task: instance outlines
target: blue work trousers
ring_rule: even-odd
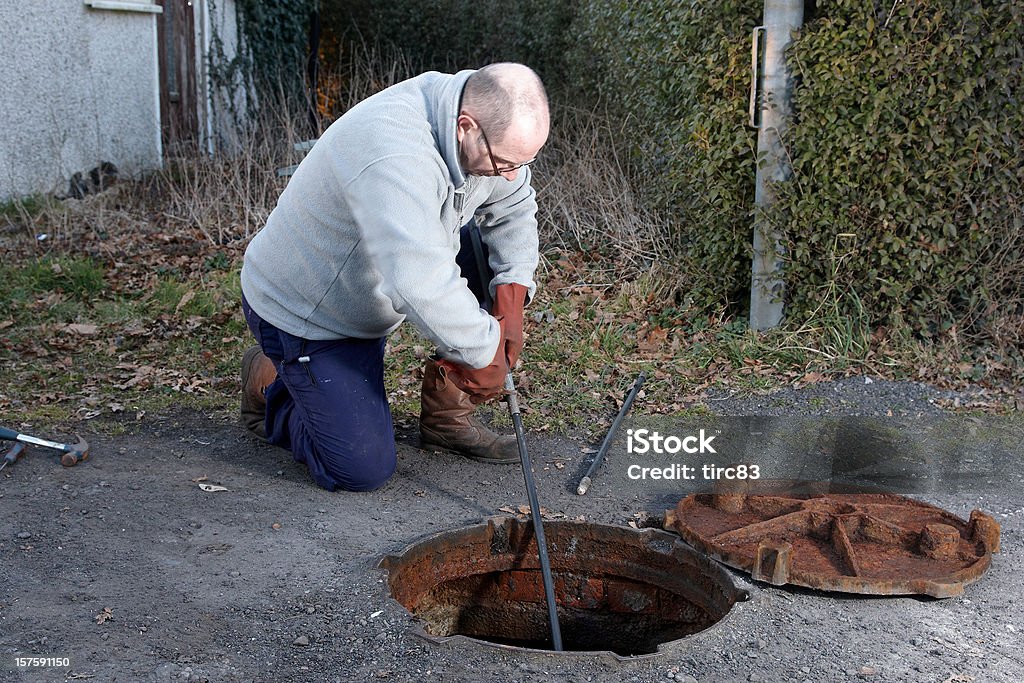
[[[291,451],[295,460],[305,464],[316,483],[327,490],[369,491],[382,486],[395,472],[396,456],[392,418],[384,384],[384,353],[386,338],[371,339],[307,340],[282,331],[258,316],[243,298],[242,305],[247,325],[266,355],[277,368],[277,378],[266,390],[266,436],[270,443]],[[489,310],[488,286],[493,274],[487,265],[487,247],[470,233],[477,228],[468,226],[462,229],[460,251],[456,260],[470,288],[484,307]]]

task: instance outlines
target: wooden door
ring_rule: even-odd
[[[158,18],[158,45],[159,55],[161,132],[165,152],[173,153],[174,148],[198,141],[198,116],[196,92],[195,53],[195,32],[193,0],[159,0],[164,12]]]

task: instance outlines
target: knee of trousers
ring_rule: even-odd
[[[394,475],[397,463],[397,457],[393,436],[385,440],[360,444],[356,447],[340,452],[334,449],[317,453],[313,457],[313,462],[305,460],[311,474],[318,485],[329,490],[341,489],[348,491],[370,491],[381,487]]]

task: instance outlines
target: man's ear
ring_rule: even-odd
[[[457,118],[457,140],[461,143],[465,134],[473,129],[476,125],[473,119],[468,115],[461,112]]]

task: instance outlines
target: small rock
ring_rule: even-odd
[[[878,672],[872,667],[867,666],[863,666],[858,670],[858,675],[865,678],[873,676]]]
[[[688,674],[676,674],[676,679],[677,683],[698,683],[697,679],[692,676]]]
[[[230,576],[236,578],[240,576],[240,572],[236,570],[231,572],[230,571]]]
[[[800,668],[800,672],[804,674],[809,674],[811,670],[811,668],[807,666],[805,666]]]
[[[296,638],[293,642],[293,646],[304,647],[309,646],[311,640],[307,636],[303,635]]]
[[[759,674],[755,673],[751,673],[748,677],[748,681],[758,683],[763,680],[761,676]]]
[[[307,614],[314,614],[316,610],[315,611],[315,607],[311,606],[310,606],[305,609]]]

